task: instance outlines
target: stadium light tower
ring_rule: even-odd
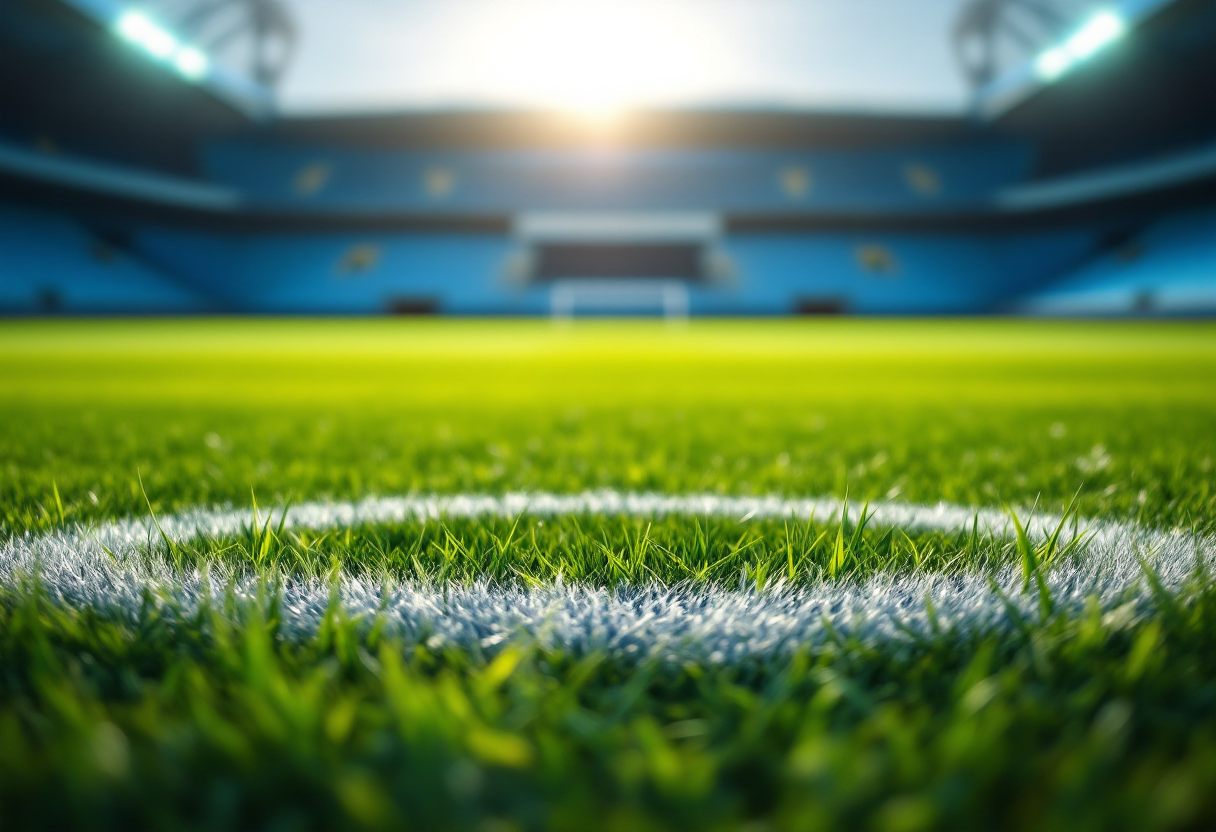
[[[1044,52],[1066,35],[1086,8],[1094,5],[1083,0],[970,0],[960,12],[953,30],[954,51],[961,70],[974,91],[981,90],[1009,70]]]
[[[152,0],[143,5],[167,24],[168,28],[209,55],[227,58],[236,69],[244,68],[253,79],[265,87],[274,89],[289,67],[298,41],[298,30],[294,18],[282,0]]]

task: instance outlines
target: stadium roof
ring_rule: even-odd
[[[982,102],[977,115],[861,114],[755,109],[638,112],[607,120],[588,120],[551,112],[436,112],[317,117],[273,117],[265,93],[216,67],[200,78],[147,52],[155,43],[131,42],[121,8],[105,0],[23,0],[0,6],[0,139],[8,148],[0,159],[0,174],[63,184],[81,179],[75,159],[98,159],[170,177],[200,178],[199,144],[226,136],[259,143],[359,148],[454,149],[612,145],[651,147],[909,147],[963,143],[987,137],[1034,141],[1038,162],[1032,177],[1053,183],[1047,192],[1018,195],[1021,208],[1060,199],[1058,181],[1097,169],[1116,169],[1100,182],[1074,180],[1069,193],[1119,191],[1177,179],[1211,178],[1213,166],[1209,144],[1216,133],[1216,108],[1194,104],[1216,100],[1216,3],[1198,0],[1135,0],[1125,21],[1131,29],[1114,48],[1102,49],[1054,78],[1023,79],[1025,89],[1011,98],[1008,81],[999,82]],[[141,180],[131,187],[143,195],[159,189],[179,201],[198,197],[186,181],[169,180],[158,185]],[[1156,159],[1153,170],[1118,171],[1122,164]],[[85,175],[90,188],[119,182],[112,176]],[[230,195],[207,192],[203,201],[229,203]]]

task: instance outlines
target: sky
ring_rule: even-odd
[[[280,89],[280,107],[294,113],[371,110],[482,107],[562,108],[594,113],[649,106],[784,106],[863,110],[952,111],[964,107],[968,91],[954,62],[949,34],[962,0],[288,0],[300,24],[302,41],[294,65]]]

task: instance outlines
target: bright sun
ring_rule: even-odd
[[[631,0],[535,0],[507,17],[486,21],[480,40],[486,45],[482,70],[493,75],[495,87],[520,94],[544,106],[574,111],[590,117],[605,117],[628,108],[694,96],[721,73],[726,57],[683,5]]]

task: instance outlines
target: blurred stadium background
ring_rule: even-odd
[[[284,111],[275,96],[302,50],[327,33],[307,30],[289,0],[163,0],[136,8],[114,0],[4,0],[0,5],[0,312],[9,315],[193,314],[197,313],[547,315],[1029,314],[1050,316],[1209,315],[1216,313],[1216,3],[1211,0],[1110,0],[1105,5],[1047,0],[960,0],[939,43],[970,90],[967,106],[950,111],[699,102],[641,106],[591,90],[560,105],[416,107],[325,114]],[[621,32],[582,32],[603,52]],[[594,14],[572,24],[595,30]]]

